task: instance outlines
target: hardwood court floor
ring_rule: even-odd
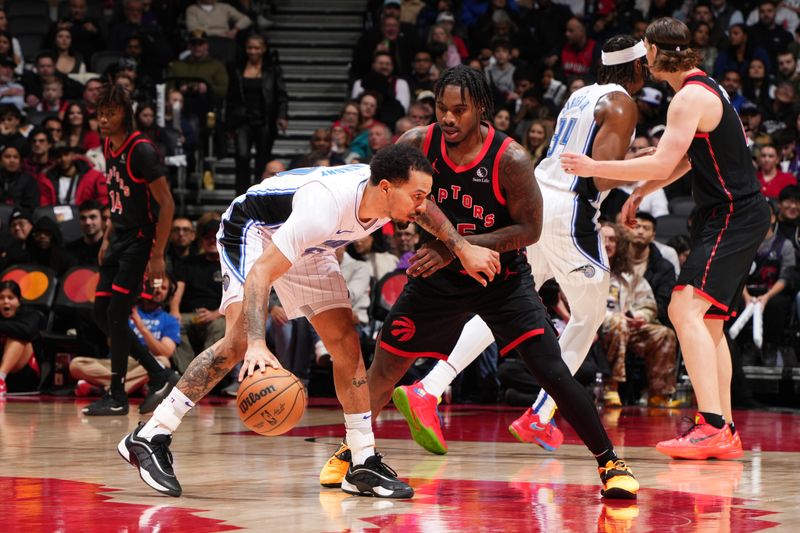
[[[651,448],[655,441],[673,436],[684,412],[630,408],[603,412],[603,420],[620,452],[633,468],[643,487],[636,503],[604,503],[599,494],[599,483],[593,460],[564,421],[565,445],[554,454],[515,441],[506,428],[521,410],[505,407],[452,406],[443,408],[450,451],[446,456],[432,456],[407,439],[408,429],[395,410],[387,410],[377,426],[378,445],[389,464],[414,486],[417,495],[409,502],[355,497],[318,486],[318,471],[336,447],[342,432],[341,412],[330,404],[310,407],[299,427],[285,436],[268,438],[247,432],[239,420],[232,402],[203,403],[185,418],[174,440],[175,469],[185,492],[180,499],[155,494],[116,453],[116,442],[138,422],[135,406],[129,417],[85,418],[79,411],[87,401],[27,399],[0,401],[0,531],[33,533],[41,531],[110,532],[120,531],[203,532],[241,530],[278,532],[395,531],[406,533],[464,531],[558,532],[705,532],[800,531],[800,415],[758,412],[737,412],[736,421],[747,451],[742,461],[670,461]]]

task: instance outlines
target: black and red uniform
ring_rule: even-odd
[[[502,356],[527,340],[542,334],[549,325],[545,309],[534,288],[531,270],[524,249],[501,253],[502,270],[485,289],[466,273],[457,259],[429,278],[412,278],[391,310],[385,322],[381,338],[381,348],[397,356],[447,358],[459,337],[465,323],[476,313],[486,322],[495,337]],[[513,140],[490,126],[481,151],[472,162],[459,167],[449,159],[439,124],[429,125],[423,149],[434,170],[431,198],[462,235],[487,233],[513,224],[499,182],[499,166],[504,152]],[[423,232],[422,243],[435,238]]]
[[[716,95],[722,103],[722,117],[717,127],[709,133],[696,132],[688,151],[692,167],[692,192],[699,212],[692,225],[691,252],[682,268],[674,290],[681,290],[688,285],[694,286],[695,293],[709,301],[712,305],[705,317],[725,319],[733,316],[750,268],[769,227],[770,213],[752,165],[752,158],[741,122],[725,93],[713,79],[699,73],[686,78],[684,85],[699,85]]]
[[[153,244],[159,207],[152,197],[149,188],[151,182],[165,175],[166,171],[161,162],[161,158],[154,144],[138,131],[129,135],[117,150],[112,150],[109,139],[105,139],[104,152],[106,163],[106,178],[110,199],[109,205],[113,229],[100,271],[100,277],[97,288],[96,296],[110,296],[112,291],[136,297],[142,288],[142,282]]]

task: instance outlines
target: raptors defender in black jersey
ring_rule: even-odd
[[[462,272],[463,268],[431,235],[425,235],[423,249],[414,257],[412,268],[423,273],[435,265],[430,276],[412,277],[387,317],[368,374],[372,411],[376,416],[388,402],[394,387],[418,357],[448,358],[466,322],[476,313],[487,323],[503,355],[514,351],[524,360],[540,384],[553,396],[565,416],[597,459],[605,497],[635,498],[639,487],[627,466],[617,457],[591,400],[563,361],[556,337],[535,287],[524,248],[538,240],[542,230],[542,198],[529,154],[517,143],[485,122],[492,116],[490,89],[481,73],[462,65],[445,71],[436,86],[436,124],[408,131],[398,142],[422,148],[434,170],[431,198],[468,242],[499,251],[502,270],[485,289]],[[336,483],[336,471],[341,476],[348,458],[344,448],[324,468],[320,482],[325,485]]]
[[[164,251],[174,212],[174,205],[160,157],[154,144],[133,127],[131,103],[123,88],[112,85],[104,88],[97,105],[99,128],[104,140],[104,151],[111,216],[99,254],[100,278],[97,286],[94,314],[99,327],[109,337],[112,375],[110,389],[103,398],[83,409],[85,415],[124,415],[128,413],[128,402],[123,383],[129,354],[139,361],[150,376],[149,393],[139,410],[143,413],[152,411],[179,378],[176,372],[163,368],[141,343],[137,341],[128,324],[128,318],[142,288],[145,274],[154,286],[159,286],[165,275]]]
[[[562,154],[562,167],[571,174],[626,180],[644,180],[648,182],[633,193],[623,209],[623,216],[631,221],[643,196],[674,181],[692,169],[692,191],[700,212],[693,225],[691,252],[679,275],[669,308],[669,316],[676,330],[699,405],[695,424],[685,435],[656,445],[659,451],[674,458],[701,459],[733,459],[743,455],[741,440],[732,423],[730,386],[731,380],[731,358],[723,330],[723,321],[734,314],[749,268],[769,227],[770,215],[755,174],[742,125],[726,94],[715,82],[696,67],[702,56],[690,48],[691,34],[685,24],[669,17],[653,21],[646,31],[647,58],[654,78],[668,82],[676,92],[668,110],[666,130],[654,155],[621,162],[595,161],[582,154]]]

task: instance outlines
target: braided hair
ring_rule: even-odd
[[[641,63],[642,59],[638,59],[624,63],[613,65],[601,65],[598,70],[597,79],[599,84],[608,84],[612,83],[624,86],[628,86],[636,83],[638,77],[637,72],[642,68],[636,64]],[[630,35],[619,35],[609,38],[602,47],[602,51],[608,53],[626,49],[635,45],[639,41]]]
[[[436,83],[434,90],[435,96],[438,101],[441,98],[444,92],[446,86],[455,86],[460,87],[462,100],[466,101],[465,92],[468,91],[471,102],[477,108],[482,110],[481,119],[491,122],[493,115],[493,97],[488,83],[483,73],[464,65],[458,65],[445,71]]]
[[[96,110],[106,109],[121,108],[125,115],[122,125],[128,133],[135,132],[132,104],[130,96],[126,90],[122,87],[113,83],[105,83],[101,90],[96,105]]]

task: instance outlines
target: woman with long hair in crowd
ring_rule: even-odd
[[[13,375],[13,385],[19,384],[19,390],[33,390],[38,382],[39,371],[34,354],[32,342],[38,334],[40,327],[40,318],[36,312],[23,306],[20,287],[15,281],[7,280],[0,282],[0,343],[2,354],[0,361],[0,400],[4,399],[8,390],[7,382],[9,375]]]
[[[56,70],[66,75],[86,72],[86,66],[80,54],[75,52],[73,45],[73,35],[71,29],[67,28],[59,28],[54,35],[51,48],[57,53]]]
[[[495,111],[493,118],[493,126],[497,131],[511,135],[513,130],[512,125],[512,120],[510,112],[505,108],[501,107]]]
[[[18,75],[22,75],[24,71],[24,58],[22,49],[18,40],[16,37],[11,37],[8,27],[8,21],[7,14],[4,8],[0,6],[0,33],[5,33],[10,42],[11,46],[10,51],[6,53],[13,57],[15,64],[17,65],[14,71]]]
[[[250,170],[251,150],[255,145],[255,166],[258,176],[271,158],[272,147],[279,131],[285,133],[288,127],[288,97],[281,67],[268,49],[266,41],[261,35],[253,34],[247,38],[245,46],[245,60],[234,69],[231,76],[227,96],[227,127],[235,133],[236,159],[236,194],[243,194],[253,182],[253,174]]]
[[[552,128],[549,123],[538,119],[532,121],[527,130],[525,135],[521,141],[524,147],[528,150],[531,155],[534,165],[536,165],[546,156],[552,133]]]
[[[100,138],[97,132],[92,130],[90,124],[89,117],[82,103],[73,102],[68,106],[62,123],[63,133],[63,137],[68,146],[78,146],[87,151],[100,147]]]
[[[757,105],[762,112],[771,109],[773,101],[774,87],[767,68],[767,63],[760,59],[754,58],[749,63],[747,73],[743,80],[742,94],[751,102]]]
[[[434,24],[429,31],[428,40],[428,44],[437,43],[444,45],[446,49],[444,56],[444,63],[447,68],[451,68],[457,65],[461,64],[461,57],[450,33],[444,25],[440,24]]]
[[[692,28],[692,48],[701,51],[703,55],[703,60],[698,66],[709,75],[713,75],[716,60],[719,52],[717,48],[710,43],[711,35],[711,29],[710,25],[704,22],[696,22]]]
[[[154,104],[150,103],[142,103],[137,106],[134,116],[136,128],[151,140],[156,145],[159,150],[160,154],[164,157],[175,155],[176,151],[178,138],[177,133],[172,130],[168,130],[159,126],[156,121],[156,108]]]

